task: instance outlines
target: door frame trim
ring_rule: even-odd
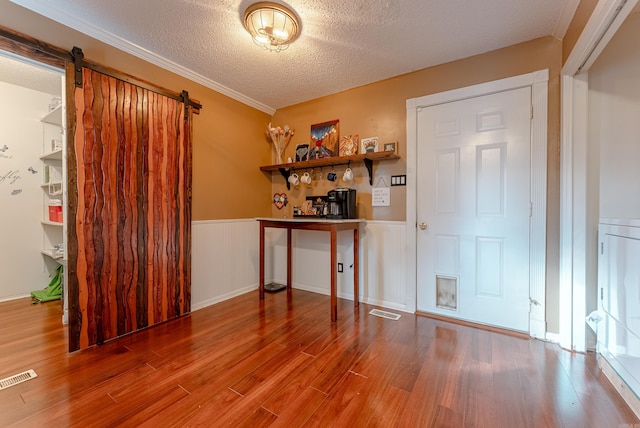
[[[586,303],[587,293],[597,293],[597,278],[593,278],[589,264],[597,258],[597,241],[589,239],[589,233],[598,228],[599,208],[599,194],[587,185],[587,177],[590,172],[588,165],[588,113],[589,81],[588,72],[590,68],[637,4],[639,0],[599,0],[563,67],[560,74],[561,94],[560,217],[559,280],[559,330],[558,341],[561,347],[582,353],[595,346],[592,336],[587,337],[585,319],[588,310]],[[595,209],[590,201],[594,196],[597,205]]]
[[[423,108],[530,86],[533,118],[531,122],[531,193],[532,211],[530,223],[530,298],[529,333],[531,337],[546,339],[546,315],[545,311],[546,273],[547,168],[548,91],[549,70],[545,69],[521,75],[406,100],[407,165],[406,232],[407,276],[407,301],[413,306],[407,308],[415,313],[417,306],[417,169],[417,115]]]

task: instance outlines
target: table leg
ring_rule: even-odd
[[[331,235],[330,239],[331,269],[330,289],[331,309],[331,321],[337,321],[337,253],[337,232],[335,227],[331,227],[330,233]]]
[[[265,281],[264,273],[265,265],[264,258],[265,254],[264,253],[265,239],[264,234],[265,236],[265,228],[263,223],[261,220],[260,225],[259,253],[259,299],[264,301],[264,279]]]
[[[353,239],[354,255],[354,307],[359,307],[359,227],[357,224],[354,229]]]
[[[286,282],[288,296],[292,291],[292,229],[287,227],[287,284]]]

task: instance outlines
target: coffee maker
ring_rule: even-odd
[[[356,219],[356,190],[348,188],[337,188],[337,189],[329,191],[327,196],[328,212],[326,217],[329,219]]]

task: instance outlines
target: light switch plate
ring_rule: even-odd
[[[406,175],[393,175],[395,176],[391,176],[391,186],[406,186]]]

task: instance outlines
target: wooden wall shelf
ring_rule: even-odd
[[[348,164],[354,162],[363,161],[369,174],[369,184],[373,185],[373,161],[395,160],[401,158],[393,151],[378,152],[337,157],[314,159],[306,161],[281,164],[261,166],[259,170],[266,171],[279,171],[285,179],[289,190],[290,184],[287,179],[293,170],[301,170],[322,167],[329,167]]]

